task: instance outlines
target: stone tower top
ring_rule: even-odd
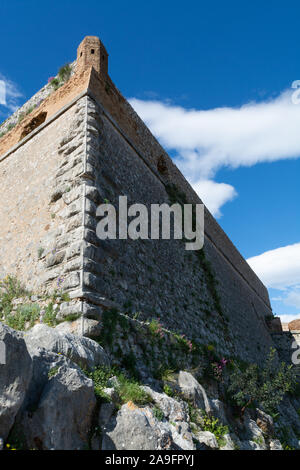
[[[108,55],[106,50],[104,46],[98,37],[94,36],[87,36],[81,43],[78,48],[77,55],[77,66],[76,71],[92,66],[99,74],[104,75],[108,75]]]

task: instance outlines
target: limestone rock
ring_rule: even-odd
[[[279,440],[272,439],[274,440],[270,440],[269,444],[270,446],[270,450],[283,450],[283,448]]]
[[[105,427],[111,418],[115,410],[115,405],[112,403],[103,403],[100,408],[99,413],[98,419],[98,423],[100,427]]]
[[[32,361],[28,352],[24,341],[21,334],[0,323],[0,342],[5,343],[5,364],[0,364],[0,438],[6,439],[10,431],[16,416],[25,398],[26,391],[32,375]]]
[[[59,370],[57,374],[52,377],[44,389],[39,403],[36,410],[32,412],[25,412],[23,417],[22,426],[26,433],[27,447],[42,450],[65,450],[88,449],[88,434],[91,428],[92,416],[96,402],[92,381],[85,376],[80,370],[63,366]]]
[[[272,417],[263,411],[259,409],[256,409],[256,423],[259,427],[264,433],[269,435],[273,435],[274,431],[274,423]]]
[[[171,433],[167,428],[157,421],[153,415],[152,411],[149,407],[139,408],[130,402],[123,406],[116,416],[108,424],[103,439],[102,446],[102,450],[171,450],[173,445]]]
[[[219,448],[218,443],[216,438],[214,434],[208,431],[200,431],[194,436],[200,445],[200,449],[206,450],[210,449],[211,450],[215,450]]]
[[[61,354],[68,358],[83,368],[91,370],[98,366],[109,366],[109,360],[103,348],[96,342],[88,338],[76,336],[69,333],[65,333],[57,329],[55,329],[43,324],[37,324],[32,329],[25,333],[24,338],[29,351],[39,347],[55,353]]]
[[[187,450],[193,450],[195,447],[193,442],[193,438],[189,424],[188,405],[183,401],[173,399],[175,398],[170,397],[164,393],[159,393],[153,390],[148,386],[142,386],[143,390],[150,395],[155,404],[163,412],[166,422],[167,420],[166,426],[171,432],[173,441],[180,449]]]
[[[226,450],[232,451],[236,449],[236,447],[235,443],[230,434],[225,434],[222,438],[225,444],[220,447],[220,450],[228,451]]]
[[[212,412],[207,395],[202,385],[199,384],[192,374],[184,371],[180,371],[178,379],[178,383],[182,393],[185,399],[192,401],[197,407],[206,411],[206,413],[211,414]]]

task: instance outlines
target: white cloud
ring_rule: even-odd
[[[266,252],[260,255],[250,258],[247,260],[251,267],[265,284],[268,287],[283,290],[287,289],[289,287],[296,287],[300,285],[300,243],[290,245]]]
[[[219,217],[222,215],[220,209],[226,202],[230,201],[235,198],[237,194],[233,186],[223,183],[218,183],[211,180],[200,180],[192,185],[194,189],[204,203],[215,217]]]
[[[258,163],[299,157],[300,153],[299,125],[300,117],[300,106],[292,103],[292,90],[283,93],[275,99],[260,103],[249,103],[238,108],[217,108],[210,110],[189,110],[158,101],[144,101],[132,98],[130,102],[137,112],[146,122],[154,133],[167,148],[176,150],[178,154],[178,159],[187,176],[205,179],[212,177],[219,168],[226,166],[234,168],[241,166],[250,166]]]
[[[220,217],[220,207],[236,195],[234,189],[228,185],[219,186],[211,181],[219,169],[223,167],[236,168],[240,166],[251,166],[261,162],[270,162],[283,159],[296,158],[300,156],[299,124],[300,120],[300,106],[292,103],[293,90],[283,92],[278,98],[259,103],[249,103],[237,108],[226,107],[209,110],[202,110],[188,109],[165,102],[157,101],[144,101],[132,97],[130,103],[160,141],[164,147],[177,153],[174,160],[183,173],[201,196],[201,189],[205,195],[208,206],[216,215]]]
[[[270,288],[276,289],[282,292],[280,296],[272,298],[272,302],[280,302],[288,307],[292,307],[300,309],[300,243],[287,246],[266,252],[258,256],[253,257],[247,260],[251,267],[265,284]],[[282,320],[288,322],[300,316],[296,314],[291,314],[287,315],[280,315]]]
[[[288,323],[296,319],[299,319],[300,315],[300,314],[296,315],[280,315],[281,321],[283,323]]]
[[[20,100],[23,96],[18,87],[15,83],[8,79],[0,73],[0,79],[5,85],[5,100],[2,99],[0,105],[0,115],[6,116],[14,112],[19,108],[20,104]]]

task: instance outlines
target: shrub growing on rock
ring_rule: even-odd
[[[255,403],[260,405],[266,412],[271,413],[275,411],[287,392],[292,391],[296,383],[296,376],[292,365],[288,366],[283,362],[279,366],[275,364],[276,349],[271,348],[265,367],[261,370],[257,364],[251,364],[243,370],[236,366],[230,378],[230,384],[228,389],[237,405],[241,408],[241,413],[243,416],[245,409]]]

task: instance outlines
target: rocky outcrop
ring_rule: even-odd
[[[6,439],[13,424],[16,416],[23,403],[32,375],[32,360],[28,352],[22,335],[8,327],[0,323],[0,342],[5,345],[5,364],[0,364],[0,438]]]
[[[92,416],[96,402],[94,393],[92,380],[88,379],[80,370],[64,366],[59,368],[58,372],[50,379],[43,390],[42,395],[36,409],[33,413],[29,411],[25,411],[21,419],[20,426],[26,436],[26,440],[27,448],[36,448],[40,450],[83,450],[88,448],[88,437],[91,426]]]
[[[88,338],[76,336],[39,323],[26,333],[19,333],[0,323],[0,339],[6,350],[6,361],[0,367],[0,449],[10,442],[18,441],[21,448],[45,450],[80,450],[90,448],[94,450],[175,450],[179,451],[206,450],[282,450],[286,448],[299,449],[300,419],[296,410],[300,408],[299,399],[286,397],[280,404],[276,421],[262,409],[247,409],[243,415],[236,414],[234,408],[224,400],[224,384],[202,380],[201,384],[191,372],[181,370],[178,374],[171,374],[166,381],[149,376],[142,379],[140,385],[127,378],[127,392],[122,391],[126,371],[119,375],[117,370],[109,369],[111,359],[99,344]],[[140,393],[144,396],[142,403]]]
[[[5,441],[12,431],[25,448],[40,449],[82,449],[88,447],[88,436],[91,426],[93,413],[96,402],[92,380],[88,379],[77,364],[87,369],[92,369],[98,366],[109,366],[109,361],[103,349],[95,342],[87,338],[67,335],[43,325],[37,325],[25,334],[19,333],[0,323],[0,340],[5,344],[6,354],[6,363],[0,366],[0,437]]]
[[[61,354],[77,364],[84,369],[90,370],[100,366],[109,366],[109,360],[103,348],[97,343],[88,338],[84,337],[76,336],[70,333],[66,333],[61,329],[56,328],[54,329],[44,324],[36,324],[31,330],[24,334],[24,338],[29,351],[32,351],[37,348],[43,348],[54,353]]]

